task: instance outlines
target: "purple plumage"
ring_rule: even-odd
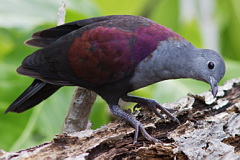
[[[159,109],[174,121],[180,123],[177,118],[172,115],[162,106],[153,100],[130,96],[127,93],[140,88],[163,80],[181,78],[191,78],[203,81],[209,83],[212,88],[213,95],[217,95],[217,85],[225,73],[225,65],[220,55],[214,51],[205,49],[200,49],[196,48],[175,32],[146,18],[135,16],[117,15],[115,16],[109,16],[92,18],[73,22],[38,32],[34,34],[32,39],[28,40],[26,44],[42,48],[27,57],[17,71],[21,74],[35,78],[34,82],[10,105],[6,112],[15,112],[19,113],[31,108],[50,96],[62,86],[80,86],[94,91],[104,99],[108,104],[112,113],[117,116],[125,120],[135,127],[134,143],[137,142],[137,138],[140,131],[145,138],[154,142],[161,142],[148,134],[141,123],[128,114],[122,111],[118,104],[120,98],[129,102],[134,102],[148,107],[154,111],[160,118],[161,116]]]
[[[120,80],[124,78],[130,74],[133,70],[136,65],[145,58],[156,49],[158,43],[167,39],[171,38],[177,40],[183,38],[167,28],[147,19],[142,18],[141,24],[138,20],[140,18],[132,16],[114,20],[110,26],[108,21],[92,26],[84,30],[77,33],[81,36],[76,37],[70,47],[68,53],[68,57],[70,65],[78,77],[84,80],[95,83],[100,84]],[[117,25],[113,25],[115,21]],[[131,25],[128,23],[131,22]]]

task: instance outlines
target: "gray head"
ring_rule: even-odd
[[[192,78],[194,79],[203,81],[211,85],[213,97],[217,95],[218,89],[218,82],[221,80],[225,73],[225,64],[221,56],[216,51],[208,49],[200,49],[193,46],[192,44],[185,40],[181,40],[175,41],[170,40],[160,44],[158,52],[159,58],[157,59],[161,60],[159,67],[161,70],[159,76],[164,79],[188,78]]]
[[[192,78],[200,80],[210,84],[212,89],[212,93],[215,97],[218,91],[218,82],[221,80],[225,73],[225,64],[222,58],[216,51],[208,49],[196,49],[197,53],[196,51],[193,61],[194,62],[193,69],[195,70],[197,74],[195,74]]]
[[[225,73],[225,65],[223,60],[221,56],[215,51],[207,49],[200,49],[195,47],[190,43],[184,39],[180,40],[175,40],[169,39],[160,43],[155,51],[148,57],[139,63],[135,69],[134,75],[131,80],[132,85],[134,90],[157,82],[170,79],[187,78],[191,78],[203,81],[211,85],[213,95],[216,96],[218,89],[217,83],[221,80]]]

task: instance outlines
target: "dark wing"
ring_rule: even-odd
[[[119,81],[133,74],[135,66],[153,52],[156,48],[159,42],[173,36],[177,35],[176,33],[145,18],[133,16],[110,16],[110,19],[87,25],[76,30],[72,31],[57,39],[44,48],[35,52],[24,60],[18,71],[21,74],[45,81],[52,84],[59,85],[76,85],[84,87],[98,86]],[[83,21],[74,22],[73,24],[77,24],[80,26],[79,22],[85,22]],[[61,30],[57,37],[63,34]]]
[[[40,31],[37,32],[32,35],[32,39],[27,40],[25,43],[26,44],[30,46],[39,47],[41,47],[42,48],[47,46],[61,37],[73,31],[88,25],[104,21],[109,21],[107,20],[122,18],[122,16],[120,15],[113,15],[111,16],[107,16],[97,17],[81,20],[76,21],[68,23],[58,26],[48,29]]]

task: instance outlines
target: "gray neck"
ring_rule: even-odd
[[[194,52],[197,52],[197,48],[196,48],[190,43],[183,39],[184,40],[177,40],[179,41],[168,39],[170,40],[164,41],[163,41],[158,45],[157,49],[153,52],[136,66],[134,74],[130,81],[133,87],[133,90],[135,90],[146,86],[160,81],[169,79],[186,78],[190,78],[194,77],[194,69],[189,66],[189,62],[191,65],[191,61],[194,61]]]

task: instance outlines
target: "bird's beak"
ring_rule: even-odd
[[[211,76],[210,79],[210,83],[212,91],[213,96],[215,97],[217,95],[218,91],[218,82],[215,80],[216,79]]]

